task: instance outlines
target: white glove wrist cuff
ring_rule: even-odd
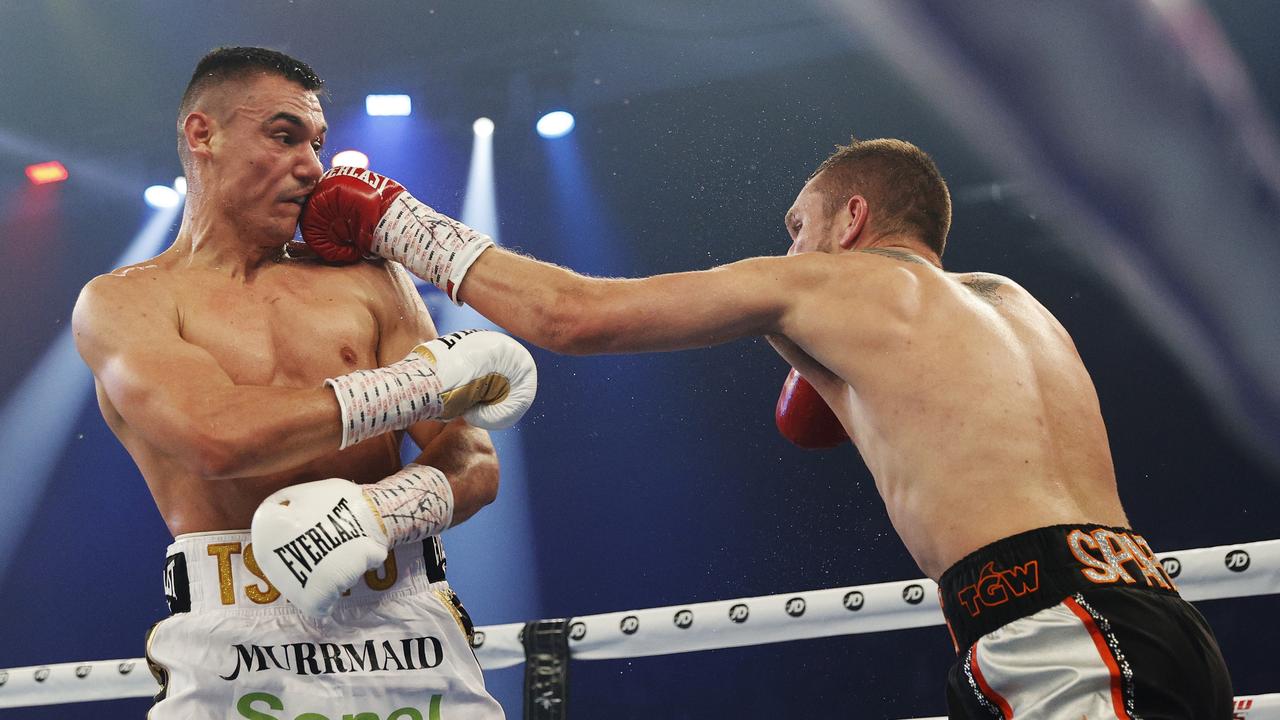
[[[441,533],[453,523],[454,499],[452,489],[444,473],[434,467],[410,464],[377,483],[362,487],[364,494],[381,518],[390,547],[416,542]]]
[[[340,449],[345,449],[372,436],[391,431],[404,429],[421,420],[437,418],[443,413],[442,387],[433,362],[418,351],[420,345],[404,359],[386,367],[358,371],[326,380],[325,384],[333,389],[339,404],[343,431]]]
[[[402,192],[393,199],[375,229],[370,249],[376,255],[399,262],[416,275],[446,292],[454,302],[458,303],[457,290],[466,271],[483,250],[494,244],[490,237],[436,211],[406,192]]]

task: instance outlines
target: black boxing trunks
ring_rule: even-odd
[[[1061,525],[1027,531],[995,542],[968,555],[946,571],[939,580],[940,601],[959,656],[948,673],[947,693],[950,718],[1162,718],[1231,719],[1233,703],[1229,675],[1212,632],[1199,612],[1183,599],[1144,538],[1125,528]]]

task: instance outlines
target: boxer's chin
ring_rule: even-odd
[[[271,217],[271,221],[268,227],[263,229],[270,235],[270,240],[274,243],[284,243],[300,237],[298,223],[300,213],[295,209],[292,213],[285,211],[278,212]]]

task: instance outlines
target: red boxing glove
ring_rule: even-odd
[[[325,173],[308,199],[301,214],[300,225],[303,240],[323,258],[332,262],[353,263],[372,251],[375,228],[395,198],[406,190],[398,182],[367,170],[353,167],[340,166]]]
[[[835,447],[850,439],[840,421],[815,388],[793,368],[783,385],[776,407],[775,420],[780,433],[795,445],[807,449],[822,449]]]
[[[371,254],[399,262],[411,272],[445,291],[459,305],[458,293],[463,277],[482,252],[494,244],[491,238],[437,212],[415,198],[394,180],[362,168],[340,166],[330,170],[322,176],[304,208],[300,222],[303,240],[325,260],[350,263]]]

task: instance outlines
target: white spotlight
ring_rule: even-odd
[[[551,139],[562,137],[568,134],[573,130],[575,123],[574,117],[571,113],[561,110],[545,113],[536,123],[536,130],[541,137]]]
[[[331,167],[346,166],[362,168],[368,168],[370,162],[366,154],[356,150],[345,150],[335,154],[332,158],[331,163]]]
[[[366,95],[366,113],[371,116],[409,116],[411,112],[411,100],[409,95],[399,94],[395,95]]]
[[[144,192],[144,199],[147,205],[155,209],[172,208],[177,207],[181,200],[181,196],[173,187],[158,185],[154,185],[147,188]]]
[[[179,195],[187,195],[187,181],[185,176],[179,176],[174,180],[173,187]]]
[[[494,121],[486,117],[481,117],[474,121],[473,126],[473,132],[478,137],[489,137],[493,134],[495,127]]]

